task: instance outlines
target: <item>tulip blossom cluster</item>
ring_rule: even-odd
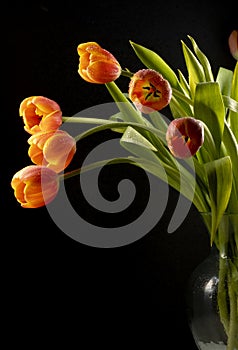
[[[66,132],[59,129],[62,123],[62,112],[58,104],[54,101],[43,96],[33,96],[25,99],[20,103],[19,114],[23,117],[24,129],[31,135],[28,140],[29,147],[28,154],[31,160],[34,165],[30,165],[17,172],[12,178],[11,183],[16,198],[23,208],[37,208],[45,205],[52,201],[58,193],[59,185],[59,173],[63,171],[70,163],[76,151],[76,142],[74,138]]]
[[[60,129],[62,122],[62,112],[59,105],[54,101],[43,96],[31,96],[23,100],[20,105],[19,114],[23,119],[25,131],[31,135],[28,140],[29,147],[28,155],[34,165],[27,166],[12,177],[11,185],[14,190],[15,196],[24,208],[34,208],[43,206],[53,200],[57,194],[59,186],[58,173],[62,172],[70,163],[76,151],[76,140],[66,132]],[[78,45],[77,50],[79,57],[79,63],[78,74],[87,82],[97,84],[107,84],[113,82],[123,74],[130,77],[128,92],[129,99],[140,113],[149,114],[155,111],[159,111],[169,105],[172,95],[172,89],[170,83],[164,78],[162,74],[153,69],[141,69],[133,74],[122,70],[118,60],[108,51],[95,42],[87,42]],[[203,131],[202,124],[193,117],[184,117],[172,122],[169,126],[166,136],[168,148],[175,157],[186,158],[194,155],[199,149],[203,142]],[[48,184],[45,184],[47,178]]]
[[[236,61],[234,72],[221,66],[215,78],[209,61],[192,37],[188,36],[194,52],[182,41],[182,47],[187,70],[187,77],[180,71],[176,74],[158,54],[138,44],[130,42],[133,49],[145,68],[132,72],[122,69],[118,60],[108,51],[95,42],[87,42],[77,45],[77,52],[79,56],[78,74],[87,83],[104,84],[118,107],[119,111],[108,120],[98,118],[74,117],[70,118],[72,123],[97,124],[88,131],[81,133],[74,138],[60,128],[65,119],[58,104],[54,101],[42,96],[32,96],[23,100],[19,111],[24,123],[24,129],[30,136],[28,140],[29,147],[28,154],[33,164],[25,167],[13,176],[11,183],[16,198],[23,208],[38,208],[50,203],[58,193],[60,180],[75,176],[83,172],[108,163],[133,163],[164,181],[193,203],[198,212],[212,214],[206,218],[202,215],[210,237],[211,245],[215,244],[220,253],[218,281],[229,281],[223,284],[219,282],[217,297],[219,315],[227,336],[227,350],[238,350],[238,311],[237,307],[238,293],[237,283],[238,269],[237,259],[238,231],[238,130],[237,126],[238,112],[238,30],[233,30],[228,39],[229,51]],[[112,130],[122,134],[119,144],[129,152],[129,156],[98,161],[65,174],[60,174],[70,163],[76,152],[76,141],[104,129]],[[124,94],[115,82],[121,76],[129,78],[128,90]],[[173,121],[166,121],[160,112],[168,106]],[[225,214],[232,215],[229,220]]]
[[[128,95],[130,100],[141,113],[148,114],[161,110],[170,104],[172,93],[172,89],[170,83],[160,73],[153,69],[139,69],[135,74],[131,73],[128,89]],[[117,79],[123,72],[119,63],[113,55],[95,42],[88,42],[78,45],[77,51],[80,57],[79,62],[79,68],[78,72],[82,79],[88,82],[98,84],[109,83]],[[172,154],[178,158],[187,158],[193,156],[199,149],[202,145],[204,140],[202,123],[194,118],[190,117],[185,117],[178,120],[173,120],[170,124],[166,136],[168,147]]]

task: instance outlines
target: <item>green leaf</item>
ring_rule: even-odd
[[[184,106],[187,106],[187,104],[184,104],[180,102],[178,98],[173,95],[170,102],[169,107],[171,111],[173,118],[177,118],[185,116],[193,116],[193,112],[191,110],[188,114],[188,112],[185,108],[184,110]]]
[[[224,127],[223,141],[225,149],[226,154],[224,155],[229,155],[233,166],[232,168],[233,176],[233,184],[234,188],[231,194],[231,198],[235,198],[233,199],[232,210],[234,212],[238,212],[238,144],[236,141],[235,137],[227,123],[226,121]]]
[[[208,127],[210,131],[213,136],[216,147],[219,152],[223,134],[225,117],[225,109],[222,97],[219,86],[218,82],[206,82],[197,84],[194,99],[194,116],[198,119],[202,120]]]
[[[155,111],[151,113],[150,112],[149,117],[153,125],[158,129],[165,133],[167,132],[167,131],[169,120],[167,120],[168,119],[165,120],[163,115],[159,112],[157,111]]]
[[[189,105],[193,106],[193,102],[190,97],[187,96],[183,93],[182,93],[176,89],[174,87],[173,89],[173,95],[175,98],[181,100],[179,101],[183,101],[188,105]]]
[[[118,107],[118,108],[122,114],[121,118],[122,116],[124,121],[129,121],[141,123],[144,123],[143,119],[141,115],[134,107],[131,102],[129,102],[125,95],[123,93],[116,84],[115,82],[110,82],[105,84],[108,90]]]
[[[230,97],[228,96],[223,95],[223,99],[225,107],[230,109],[231,111],[235,112],[236,115],[238,115],[238,101],[236,101]]]
[[[205,74],[203,68],[201,64],[194,54],[187,46],[182,40],[182,48],[188,73],[189,86],[190,86],[192,96],[194,95],[196,86],[199,82],[205,82],[206,80]]]
[[[237,62],[234,70],[232,82],[232,86],[231,97],[237,101],[238,101],[238,60]]]
[[[132,127],[130,126],[128,126],[123,134],[123,135],[120,142],[124,145],[129,143],[138,146],[148,149],[148,150],[157,151],[157,150],[148,140]]]
[[[143,169],[148,171],[164,181],[165,181],[193,203],[200,211],[205,209],[207,206],[206,200],[200,188],[196,186],[196,179],[193,172],[194,168],[192,165],[190,159],[190,165],[193,171],[187,169],[187,166],[185,166],[173,157],[170,157],[171,155],[168,150],[161,145],[158,150],[144,137],[140,133],[130,126],[128,126],[119,143],[128,151],[138,157],[138,163],[142,166],[143,164]],[[166,153],[165,157],[163,156],[165,151]]]
[[[180,83],[183,88],[185,92],[188,96],[189,97],[191,97],[190,88],[188,83],[186,79],[181,71],[181,70],[178,69],[179,79]]]
[[[188,37],[192,43],[194,51],[201,64],[203,67],[204,72],[206,81],[214,81],[214,79],[210,63],[207,57],[206,56],[200,49],[193,38],[192,37],[188,35]]]
[[[137,152],[138,158],[132,156],[128,158],[132,160],[137,164],[145,170],[149,172],[168,184],[177,191],[190,201],[193,202],[199,211],[204,211],[208,210],[206,200],[204,197],[204,193],[196,186],[196,182],[193,174],[192,174],[184,167],[180,164],[178,162],[176,166],[164,162],[159,158],[153,160],[148,157],[140,157]],[[133,148],[133,153],[137,154],[136,153]]]
[[[235,136],[237,144],[238,142],[238,112],[233,110],[234,109],[230,109],[228,117],[228,119],[231,129]],[[234,71],[232,82],[231,91],[230,97],[238,103],[238,60],[237,62]]]
[[[108,129],[117,130],[127,129],[126,128],[127,126],[131,126],[137,130],[142,134],[145,131],[150,133],[155,136],[157,136],[159,140],[165,144],[166,144],[166,142],[165,133],[157,129],[152,126],[151,127],[145,124],[140,124],[132,122],[115,122],[108,120],[93,118],[85,118],[71,117],[67,119],[67,122],[73,122],[93,124],[101,124],[101,125],[94,127],[82,132],[76,136],[75,135],[75,140],[78,141],[87,137],[97,132]]]
[[[174,72],[170,67],[158,54],[151,50],[135,43],[131,41],[130,42],[130,43],[135,52],[137,56],[146,67],[157,71],[164,76],[164,78],[168,80],[171,86],[181,90],[181,89],[178,78]]]
[[[217,77],[216,80],[219,84],[222,95],[225,95],[230,96],[231,90],[232,81],[233,73],[232,71],[222,67],[220,67],[218,71]]]
[[[174,88],[179,91],[186,96],[187,92],[185,91],[180,83],[178,78],[175,73],[170,67],[158,54],[151,50],[135,43],[131,41],[130,42],[130,43],[135,52],[137,56],[146,67],[150,69],[153,69],[159,72],[169,82],[172,88]],[[181,104],[181,108],[185,111],[184,115],[191,115],[192,111],[190,106],[178,97],[177,96],[178,103]]]
[[[211,244],[213,243],[219,224],[223,214],[227,207],[229,201],[232,188],[232,165],[230,157],[226,156],[227,157],[220,158],[213,161],[205,164],[205,168],[207,176],[208,182],[208,187],[209,195],[211,199],[212,222],[211,229]]]

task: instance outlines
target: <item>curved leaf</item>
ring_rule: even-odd
[[[201,51],[194,39],[190,36],[188,34],[188,37],[192,43],[194,51],[201,64],[203,67],[206,81],[214,81],[214,79],[210,63],[208,59],[205,54]]]
[[[130,42],[130,43],[135,52],[137,56],[146,67],[152,69],[156,70],[165,77],[164,78],[168,80],[172,87],[174,87],[180,90],[181,92],[181,89],[179,81],[176,75],[172,69],[170,67],[158,54],[151,50],[135,43],[131,41]]]
[[[191,91],[192,95],[194,95],[197,83],[206,81],[205,74],[203,68],[201,64],[194,54],[187,46],[182,40],[182,47],[185,60],[188,73],[189,84]]]
[[[221,218],[227,207],[229,201],[232,188],[232,179],[233,181],[232,172],[232,165],[230,157],[226,156],[227,157],[220,158],[213,161],[205,164],[205,168],[207,176],[209,187],[208,185],[209,194],[211,201],[212,220],[211,231],[211,244],[213,243]]]
[[[231,129],[235,136],[237,144],[238,142],[238,112],[233,110],[234,109],[230,109],[228,117],[229,122]],[[230,97],[238,103],[238,60],[237,62],[234,70],[232,82],[231,91]]]
[[[144,121],[141,115],[128,100],[127,98],[122,92],[116,84],[115,82],[110,82],[105,84],[108,90],[118,107],[123,116],[123,120],[128,121],[143,123],[144,123]]]
[[[202,120],[208,127],[210,131],[213,136],[214,141],[218,151],[219,151],[222,139],[224,127],[225,115],[225,109],[222,96],[220,90],[218,82],[204,82],[206,83],[201,83],[196,86],[194,101],[194,114],[196,118]]]
[[[218,71],[217,77],[216,80],[219,84],[222,95],[225,95],[230,96],[231,90],[232,81],[233,73],[232,71],[222,67],[220,67]]]
[[[178,78],[175,73],[170,67],[158,54],[151,50],[135,43],[130,40],[130,43],[135,52],[137,56],[141,61],[147,68],[153,69],[159,72],[163,75],[166,80],[168,80],[172,88],[174,88],[179,91],[187,97],[187,91],[183,89],[182,85],[180,83]],[[192,111],[190,105],[186,103],[177,96],[176,98],[181,107],[185,112],[182,114],[188,116],[192,114]],[[172,113],[173,113],[172,107],[171,109]]]

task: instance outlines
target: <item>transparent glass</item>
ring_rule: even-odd
[[[219,257],[219,253],[215,246],[211,250],[211,251],[208,257],[199,265],[197,267],[192,274],[189,280],[187,298],[187,309],[189,324],[195,341],[198,348],[202,350],[209,349],[217,349],[226,350],[227,340],[227,336],[223,326],[220,320],[217,304],[217,296],[219,277],[218,279]]]
[[[238,350],[238,267],[237,250],[238,214],[225,214],[222,219],[215,240],[217,244],[213,244],[209,254],[205,260],[196,267],[189,279],[187,291],[187,311],[189,324],[194,340],[199,350]],[[212,214],[206,214],[205,223],[209,226],[209,221]]]

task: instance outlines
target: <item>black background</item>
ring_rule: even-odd
[[[193,205],[184,223],[172,234],[167,234],[167,228],[176,203],[177,194],[171,190],[171,200],[165,213],[154,229],[139,240],[126,246],[108,249],[91,247],[73,240],[59,229],[50,217],[46,208],[33,209],[22,209],[15,199],[9,183],[14,173],[30,163],[27,153],[27,136],[18,113],[20,102],[26,97],[34,95],[44,95],[58,102],[64,114],[70,116],[90,106],[112,101],[105,87],[87,83],[80,78],[77,72],[78,66],[77,44],[93,40],[114,54],[122,66],[134,71],[141,68],[141,64],[134,54],[129,44],[131,40],[158,52],[176,72],[179,67],[186,76],[180,40],[184,40],[188,44],[187,35],[191,35],[210,60],[215,75],[220,65],[232,70],[235,63],[229,52],[227,39],[231,31],[237,28],[237,18],[232,1],[227,1],[220,6],[216,1],[188,1],[180,2],[168,1],[140,2],[106,1],[94,3],[64,1],[56,4],[45,1],[23,2],[17,5],[6,5],[2,11],[2,47],[1,54],[3,59],[2,70],[4,85],[2,119],[2,141],[3,161],[1,175],[3,232],[8,242],[2,246],[4,261],[4,289],[7,298],[2,301],[6,307],[6,328],[11,334],[9,342],[16,340],[19,346],[53,345],[65,338],[67,342],[74,341],[78,349],[93,346],[113,349],[117,346],[136,348],[144,343],[145,349],[160,348],[173,349],[179,347],[197,349],[187,324],[185,299],[186,285],[190,273],[209,252],[208,238],[200,218]],[[90,139],[80,144],[79,161],[97,140]],[[128,80],[123,77],[117,80],[122,90],[127,88]],[[126,175],[127,171],[140,177],[136,171],[123,168]],[[113,176],[108,176],[107,185],[113,185]],[[4,130],[7,124],[7,136]],[[67,349],[75,346],[66,345]]]

